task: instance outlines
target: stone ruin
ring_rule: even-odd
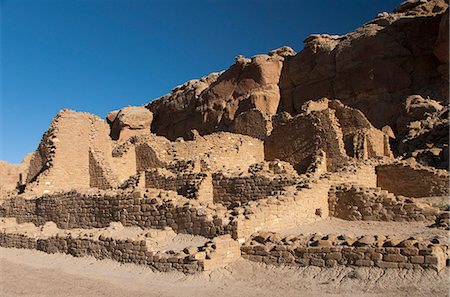
[[[314,35],[305,40],[306,48],[297,54],[287,46],[249,59],[239,56],[228,70],[188,82],[173,89],[171,93],[142,106],[129,106],[107,114],[106,121],[92,114],[63,110],[54,118],[36,150],[19,165],[1,163],[0,208],[0,246],[35,249],[49,253],[63,253],[146,265],[160,271],[178,270],[189,274],[222,267],[240,258],[277,265],[332,267],[338,265],[412,269],[443,269],[449,261],[448,241],[441,238],[400,237],[390,234],[351,236],[347,234],[286,234],[287,230],[336,218],[345,221],[393,222],[421,222],[430,228],[448,230],[450,214],[432,201],[437,197],[448,197],[448,103],[443,72],[448,68],[448,36],[448,4],[442,0],[411,1],[401,5],[391,14],[381,14],[373,21],[344,36]],[[426,37],[416,33],[423,25],[429,29]],[[401,44],[391,39],[406,32]],[[398,68],[411,60],[410,69]],[[371,47],[372,53],[360,52]]]

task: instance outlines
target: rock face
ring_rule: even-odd
[[[199,80],[194,80],[176,88],[169,94],[149,103],[147,107],[156,115],[152,131],[159,135],[163,135],[172,140],[178,137],[189,137],[190,131],[194,129],[203,135],[217,131],[233,131],[239,133],[240,124],[234,125],[234,120],[241,114],[254,109],[260,110],[262,117],[273,116],[277,111],[280,98],[280,93],[278,85],[284,58],[294,54],[292,49],[285,47],[273,51],[266,55],[258,55],[248,59],[241,56],[236,57],[236,63],[223,73],[214,73]],[[266,129],[258,125],[265,125],[264,120],[255,124],[257,129]]]
[[[401,140],[398,146],[399,153],[405,157],[415,157],[420,164],[449,170],[449,116],[448,107],[443,108],[441,107],[433,113],[427,113],[425,118],[418,120],[409,122],[407,126],[408,131],[406,136]]]
[[[400,116],[397,120],[397,130],[400,135],[407,135],[411,127],[411,123],[425,119],[430,116],[434,113],[442,110],[443,106],[434,100],[430,99],[425,99],[419,95],[412,95],[405,99],[404,108],[400,112]]]
[[[448,66],[448,13],[444,13],[448,6],[443,0],[434,1],[412,1],[398,7],[393,14],[382,13],[373,21],[344,36],[314,35],[305,39],[305,48],[295,56],[286,59],[280,80],[281,100],[279,111],[287,111],[293,114],[300,113],[302,104],[308,100],[324,97],[340,99],[346,105],[361,110],[378,129],[388,124],[395,129],[395,123],[405,99],[409,94],[417,94],[424,97],[429,96],[440,102],[448,103],[448,95],[445,89],[448,84],[442,73]]]
[[[200,94],[219,78],[220,73],[213,73],[198,80],[192,80],[173,89],[171,93],[161,97],[149,103],[146,107],[153,112],[154,117],[152,131],[159,135],[161,135],[173,140],[181,136],[187,136],[190,130],[194,129],[193,126],[198,126],[199,124],[194,124],[200,120],[194,118]]]

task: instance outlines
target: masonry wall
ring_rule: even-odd
[[[89,150],[89,166],[90,182],[89,186],[95,188],[104,189],[108,189],[114,187],[117,183],[117,179],[110,169],[109,171],[108,168],[101,163],[103,163],[100,156],[95,154],[92,150]]]
[[[445,267],[447,246],[412,239],[402,241],[396,245],[387,239],[379,243],[363,241],[352,244],[345,243],[345,239],[334,242],[327,235],[322,239],[311,241],[300,236],[290,236],[285,238],[273,233],[269,237],[256,234],[241,247],[242,257],[252,261],[275,265],[304,266],[332,267],[337,266],[357,266],[372,267],[414,269],[419,268],[432,269],[439,271]]]
[[[384,156],[389,157],[393,157],[388,141],[387,136],[381,131],[377,129],[370,123],[362,112],[356,109],[343,105],[339,100],[329,101],[329,107],[334,109],[343,133],[343,137],[347,155],[360,159],[365,159]]]
[[[127,239],[120,239],[108,237],[100,237],[99,239],[67,236],[60,236],[44,238],[35,238],[20,234],[4,232],[0,232],[0,247],[35,249],[48,253],[63,253],[72,255],[76,257],[92,256],[98,259],[111,259],[123,263],[132,263],[146,265],[155,270],[164,272],[173,270],[177,270],[186,273],[194,273],[206,270],[212,270],[226,265],[238,259],[240,256],[239,244],[228,236],[217,237],[191,254],[183,252],[162,252],[149,250],[145,240]]]
[[[33,199],[27,199],[16,197],[6,200],[0,207],[0,215],[4,217],[15,217],[19,223],[31,222],[37,225],[42,225],[49,221],[55,222],[58,227],[63,229],[78,228],[95,228],[106,227],[112,222],[119,221],[125,226],[137,226],[143,228],[152,228],[163,229],[170,226],[176,233],[184,233],[204,236],[210,238],[220,235],[233,233],[232,226],[227,224],[228,220],[226,210],[219,213],[214,209],[201,205],[199,201],[187,199],[172,192],[159,191],[145,192],[138,191],[131,193],[124,192],[112,193],[100,191],[85,193],[72,191],[63,193],[57,193]]]
[[[204,236],[210,238],[224,234],[231,234],[234,239],[243,239],[260,230],[276,230],[322,219],[328,217],[328,198],[329,182],[320,182],[309,186],[311,188],[292,187],[275,196],[250,202],[246,205],[228,210],[219,204],[206,203],[176,195],[174,192],[148,189],[147,191],[123,192],[92,191],[84,193],[74,191],[63,193],[57,193],[33,199],[25,199],[21,197],[16,197],[4,201],[0,208],[0,215],[4,217],[15,217],[19,223],[31,222],[37,225],[42,225],[49,221],[55,222],[58,227],[63,229],[78,228],[95,228],[106,227],[112,222],[120,222],[125,226],[137,226],[143,228],[152,228],[163,229],[170,226],[176,233],[184,233]]]
[[[286,187],[293,185],[299,182],[299,178],[291,178],[280,176],[275,176],[253,175],[240,177],[238,176],[228,176],[221,173],[215,173],[212,178],[214,202],[216,203],[220,203],[230,208],[256,200],[275,195]]]
[[[143,171],[152,168],[164,167],[165,163],[165,162],[161,160],[154,148],[148,144],[144,143],[140,143],[135,146],[136,161],[136,168],[137,172]]]
[[[114,154],[114,148],[111,154],[112,157],[111,166],[113,170],[117,177],[119,184],[124,182],[126,180],[131,176],[137,174],[137,162],[135,148],[134,146],[130,146],[119,154]]]
[[[196,199],[207,202],[213,202],[213,186],[211,176],[205,173],[180,173],[176,174],[164,169],[154,169],[145,171],[145,188],[152,188],[176,191],[178,194],[187,198]]]
[[[438,170],[421,166],[414,166],[402,163],[396,163],[398,164],[382,165],[376,167],[377,179],[377,186],[397,195],[401,195],[409,197],[416,197],[449,196],[449,173],[444,170]]]
[[[265,159],[270,160],[278,159],[291,163],[299,173],[304,173],[313,159],[315,154],[318,150],[322,150],[326,153],[327,159],[327,170],[333,171],[345,164],[347,157],[344,147],[342,132],[333,110],[327,109],[328,110],[317,111],[304,115],[300,115],[288,120],[281,124],[275,126],[271,134],[264,143]]]
[[[343,184],[331,188],[329,195],[329,215],[335,217],[347,220],[384,221],[423,221],[434,222],[440,210],[428,204],[412,198],[398,197],[379,188],[369,188],[347,184]]]
[[[137,172],[153,168],[164,167],[173,162],[185,160],[201,161],[202,165],[202,171],[209,171],[213,172],[225,169],[232,169],[247,168],[252,164],[264,161],[264,150],[262,141],[252,137],[243,135],[224,132],[219,132],[209,135],[202,136],[196,135],[193,140],[186,141],[182,140],[171,142],[163,137],[152,135],[145,137],[136,137],[135,139]]]
[[[225,132],[219,132],[202,136],[196,136],[194,140],[188,141],[173,142],[171,148],[179,158],[198,160],[202,159],[203,163],[202,170],[214,172],[225,169],[246,169],[252,164],[258,163],[264,161],[264,145],[261,140],[249,136]]]
[[[83,188],[91,185],[105,188],[117,184],[118,180],[112,169],[111,142],[109,136],[109,127],[106,122],[94,115],[67,110],[59,112],[44,135],[38,148],[32,157],[30,169],[27,179],[26,192],[32,192],[39,195],[60,190],[69,190],[73,188]]]
[[[293,187],[280,195],[250,202],[249,204],[233,210],[238,213],[231,223],[234,227],[233,238],[243,239],[247,238],[252,234],[259,231],[275,231],[296,226],[300,224],[311,223],[328,217],[328,198],[329,184],[326,182],[318,182],[304,188],[300,188]]]
[[[327,176],[327,180],[329,180],[331,184],[351,183],[367,187],[377,187],[377,177],[374,166],[370,164],[361,164],[354,166],[347,166],[346,170],[330,174],[326,174]]]

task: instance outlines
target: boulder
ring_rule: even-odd
[[[136,135],[149,134],[151,125],[153,119],[153,115],[147,108],[139,106],[129,106],[123,108],[118,111],[112,111],[106,116],[107,120],[111,127],[111,138],[115,140],[127,140],[130,136]]]

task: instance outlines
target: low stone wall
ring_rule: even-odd
[[[445,170],[438,170],[418,165],[419,164],[414,165],[403,163],[395,163],[397,164],[381,165],[376,167],[377,179],[377,186],[397,195],[420,198],[420,197],[447,196],[449,195],[449,173]]]
[[[255,235],[241,247],[242,257],[252,261],[278,265],[332,267],[337,265],[412,269],[419,268],[432,269],[439,271],[446,266],[446,254],[448,246],[412,238],[401,241],[384,236],[364,236],[357,239],[342,235],[337,237],[332,235],[294,236],[282,237],[277,233],[263,232]]]
[[[343,184],[332,187],[329,193],[329,215],[335,217],[347,220],[387,221],[435,221],[440,209],[433,207],[427,202],[422,202],[417,199],[402,197],[397,197],[393,194],[379,188],[371,188],[348,184]]]
[[[220,203],[230,208],[245,204],[251,201],[257,200],[275,195],[279,192],[283,191],[285,187],[293,185],[300,182],[299,178],[291,178],[280,176],[249,175],[245,176],[228,176],[222,173],[216,173],[212,175],[213,193],[213,198],[215,203]]]
[[[119,221],[125,226],[137,226],[143,228],[153,228],[162,229],[169,226],[178,233],[184,233],[200,235],[210,238],[223,234],[232,234],[232,226],[228,225],[227,212],[225,208],[220,206],[209,206],[198,201],[180,196],[173,192],[151,189],[144,191],[136,191],[132,192],[122,191],[107,192],[102,190],[81,192],[73,191],[53,194],[31,199],[26,199],[22,197],[14,197],[4,201],[0,206],[0,216],[7,217],[15,217],[19,223],[31,222],[37,225],[42,225],[49,221],[55,222],[58,227],[63,229],[78,228],[98,228],[108,226],[111,222]]]
[[[208,202],[213,202],[213,187],[211,177],[209,174],[203,173],[180,173],[176,174],[165,169],[159,168],[145,171],[145,187],[175,191],[179,194],[187,198],[197,199]]]
[[[228,235],[217,237],[209,241],[203,246],[186,248],[182,251],[153,251],[149,249],[145,240],[127,239],[121,239],[110,237],[101,236],[97,238],[81,237],[83,236],[74,237],[72,234],[64,236],[60,235],[41,238],[28,235],[5,232],[0,230],[0,246],[10,248],[17,248],[36,249],[48,253],[63,253],[72,255],[76,257],[91,256],[97,259],[111,259],[123,263],[132,263],[146,265],[155,270],[164,272],[173,270],[177,270],[186,273],[195,273],[200,271],[211,270],[224,266],[238,259],[240,256],[239,244]]]

